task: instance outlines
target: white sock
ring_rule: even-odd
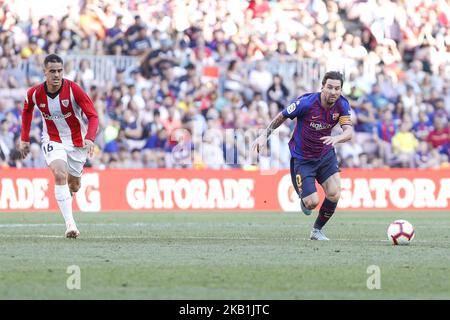
[[[55,185],[55,197],[58,203],[61,212],[64,218],[66,225],[69,223],[75,223],[72,212],[72,197],[68,184],[64,184],[66,185]]]

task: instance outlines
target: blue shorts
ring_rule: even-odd
[[[335,151],[333,149],[320,159],[306,160],[301,160],[292,157],[290,163],[290,169],[293,186],[300,198],[304,198],[316,192],[315,179],[320,185],[324,182],[331,176],[339,171],[338,163]]]

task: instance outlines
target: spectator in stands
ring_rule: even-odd
[[[225,167],[225,161],[223,153],[222,146],[223,141],[220,140],[222,135],[220,131],[210,130],[206,132],[206,133],[203,139],[202,148],[202,159],[204,163],[208,168],[215,169],[220,169]]]
[[[0,140],[1,138],[5,154],[10,152],[14,147],[14,133],[10,130],[11,126],[11,123],[6,118],[0,121]]]
[[[373,107],[377,110],[384,108],[389,102],[388,98],[384,96],[384,95],[381,91],[380,85],[376,83],[372,87],[372,92],[367,96],[367,100],[371,102]]]
[[[272,73],[267,70],[263,61],[261,60],[256,61],[254,69],[251,70],[249,74],[248,83],[253,91],[261,92],[263,94],[263,98],[266,99],[266,94],[268,90],[273,83],[273,78]]]
[[[440,98],[435,99],[432,104],[434,105],[434,109],[430,116],[433,119],[437,117],[442,118],[444,122],[449,121],[450,119],[450,114],[446,109],[444,99],[439,97]]]
[[[418,147],[418,141],[410,130],[412,128],[408,122],[403,122],[400,126],[400,130],[393,136],[392,141],[392,145],[393,153],[395,156],[394,165],[397,165],[401,167],[411,168],[414,167],[414,156],[416,151]]]
[[[282,78],[279,74],[275,74],[273,77],[273,81],[272,85],[268,88],[267,93],[267,98],[269,103],[274,102],[277,104],[280,109],[282,109],[287,104],[289,96],[289,90],[285,85]]]
[[[355,132],[362,132],[370,135],[375,132],[376,128],[376,123],[377,123],[375,111],[371,102],[367,100],[364,100],[359,108],[355,108],[356,117]]]
[[[148,51],[151,47],[151,44],[147,34],[147,29],[145,26],[141,25],[136,28],[136,36],[134,36],[135,34],[129,37],[129,44],[128,53],[131,55],[139,56],[143,54]]]
[[[432,125],[425,111],[420,111],[418,117],[418,121],[414,124],[413,129],[412,127],[414,133],[417,138],[418,139],[422,141],[426,140],[428,136],[432,129]]]
[[[86,59],[82,59],[80,62],[78,74],[77,75],[80,81],[80,85],[86,90],[90,87],[91,84],[94,79],[94,72],[92,68],[91,69],[90,61]]]
[[[28,156],[23,160],[23,166],[27,168],[46,168],[47,166],[46,162],[40,147],[37,143],[32,143],[30,146],[30,152]]]
[[[8,59],[5,57],[0,57],[0,88],[9,88],[10,78],[10,74],[8,70],[7,69],[8,63]]]
[[[125,33],[125,35],[128,41],[132,41],[137,37],[137,33],[144,25],[145,24],[140,15],[135,15],[134,18],[134,23],[128,27]]]
[[[349,77],[344,90],[356,115],[355,124],[357,144],[363,147],[363,155],[358,159],[361,166],[376,167],[384,166],[378,155],[389,161],[383,148],[388,147],[393,127],[398,128],[403,123],[415,123],[412,131],[418,139],[430,142],[429,150],[421,148],[421,153],[441,151],[439,166],[448,163],[448,144],[444,139],[450,112],[450,46],[445,44],[448,37],[448,5],[444,2],[415,1],[397,2],[352,1],[333,2],[309,1],[299,4],[292,0],[279,2],[261,1],[235,1],[232,6],[219,5],[206,12],[201,2],[155,0],[155,7],[167,6],[167,15],[139,15],[141,5],[130,2],[103,1],[83,3],[72,12],[63,13],[61,17],[35,16],[28,26],[19,22],[14,6],[7,6],[0,30],[0,121],[8,117],[9,133],[19,130],[17,119],[17,103],[9,101],[19,98],[21,106],[24,87],[41,82],[42,53],[63,52],[89,62],[92,69],[95,54],[97,61],[108,61],[99,67],[118,72],[87,72],[85,67],[72,66],[70,57],[66,62],[66,76],[89,88],[95,83],[95,104],[103,115],[101,127],[116,130],[113,122],[124,123],[130,110],[136,118],[136,127],[116,132],[111,140],[102,141],[101,151],[93,162],[121,166],[123,161],[116,155],[121,147],[132,150],[126,143],[135,132],[145,143],[157,134],[162,135],[156,144],[160,151],[165,136],[170,136],[162,124],[168,119],[173,107],[182,126],[201,128],[202,133],[209,127],[246,129],[252,127],[267,127],[268,113],[275,113],[297,94],[317,89],[320,68],[344,68]],[[164,151],[157,156],[142,155],[148,166],[164,166]],[[218,68],[220,76],[206,84],[202,75],[205,66]],[[32,137],[39,139],[41,123],[36,119],[32,125]],[[243,161],[244,140],[238,140],[237,145],[239,161]],[[122,62],[134,56],[123,57],[122,54],[142,56],[131,66]],[[114,79],[101,79],[106,74],[113,74]],[[7,159],[14,165],[21,166],[20,161]],[[439,119],[443,119],[444,124],[430,125]],[[116,54],[114,61],[103,54]],[[387,114],[388,110],[392,111],[392,121]],[[170,139],[170,150],[176,145]],[[129,72],[139,66],[138,72]]]
[[[117,15],[114,25],[106,31],[105,46],[106,44],[108,54],[119,54],[126,51],[125,43],[126,44],[125,38],[125,34],[123,28],[123,21],[122,23],[123,18],[121,15]],[[116,48],[121,48],[119,49]]]
[[[430,145],[430,147],[439,151],[443,151],[443,147],[450,143],[450,129],[448,123],[445,118],[441,117],[435,117],[433,122],[434,126],[434,130],[429,133],[426,140]]]
[[[381,115],[382,119],[377,124],[377,135],[378,139],[376,139],[379,149],[379,156],[383,159],[385,163],[390,163],[391,158],[392,154],[392,150],[391,146],[392,140],[397,131],[397,128],[392,120],[393,120],[393,116],[391,111],[387,108],[381,111]]]
[[[23,166],[23,162],[20,150],[20,135],[17,135],[14,140],[14,147],[10,150],[9,155],[8,167],[18,168],[22,168]]]
[[[238,93],[243,93],[247,84],[247,80],[246,77],[243,73],[238,60],[234,60],[229,63],[225,76],[225,79],[224,88],[232,91]]]
[[[22,69],[20,67],[20,58],[15,55],[10,57],[9,61],[9,65],[6,69],[6,71],[9,75],[8,80],[8,84],[9,88],[20,88],[27,85],[27,81],[26,76]]]
[[[130,107],[129,103],[131,102],[134,103],[137,109],[136,111],[139,112],[139,111],[144,109],[145,107],[145,102],[143,98],[142,97],[142,91],[138,92],[135,84],[134,83],[127,85],[127,94],[123,95],[121,99],[122,109],[129,109]]]
[[[339,145],[338,150],[338,154],[344,167],[350,168],[355,167],[360,167],[360,156],[364,153],[364,149],[362,147],[357,141],[355,135],[351,140],[344,144]]]
[[[38,38],[34,36],[32,36],[29,40],[28,45],[21,50],[20,54],[21,58],[26,59],[30,57],[32,55],[40,55],[44,53],[44,52],[40,46],[38,44]]]
[[[415,167],[420,168],[426,169],[427,168],[438,168],[440,164],[440,160],[439,153],[430,149],[430,147],[428,143],[424,141],[421,141],[418,146],[417,150],[414,157],[414,161]]]
[[[131,150],[131,158],[128,164],[128,167],[126,168],[135,169],[139,169],[143,168],[143,159],[141,149],[137,148]]]

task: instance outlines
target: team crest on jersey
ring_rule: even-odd
[[[295,111],[296,107],[296,105],[297,104],[293,103],[291,104],[287,107],[287,111],[289,115],[290,114],[294,111]]]
[[[69,105],[69,100],[65,99],[66,100],[62,100],[61,102],[64,107],[68,107]]]
[[[334,121],[338,119],[339,117],[339,113],[334,113],[332,116],[332,118]]]

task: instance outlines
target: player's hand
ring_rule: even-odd
[[[338,137],[336,136],[324,136],[319,139],[323,141],[323,144],[328,145],[335,146],[339,141]]]
[[[25,159],[28,154],[30,151],[30,142],[20,141],[19,151],[21,155],[22,159]]]
[[[260,152],[265,148],[267,147],[267,138],[265,135],[261,135],[253,142],[252,147],[252,151],[259,153]]]
[[[88,139],[85,139],[84,142],[84,148],[87,148],[88,157],[91,158],[93,157],[95,146],[94,142]]]

